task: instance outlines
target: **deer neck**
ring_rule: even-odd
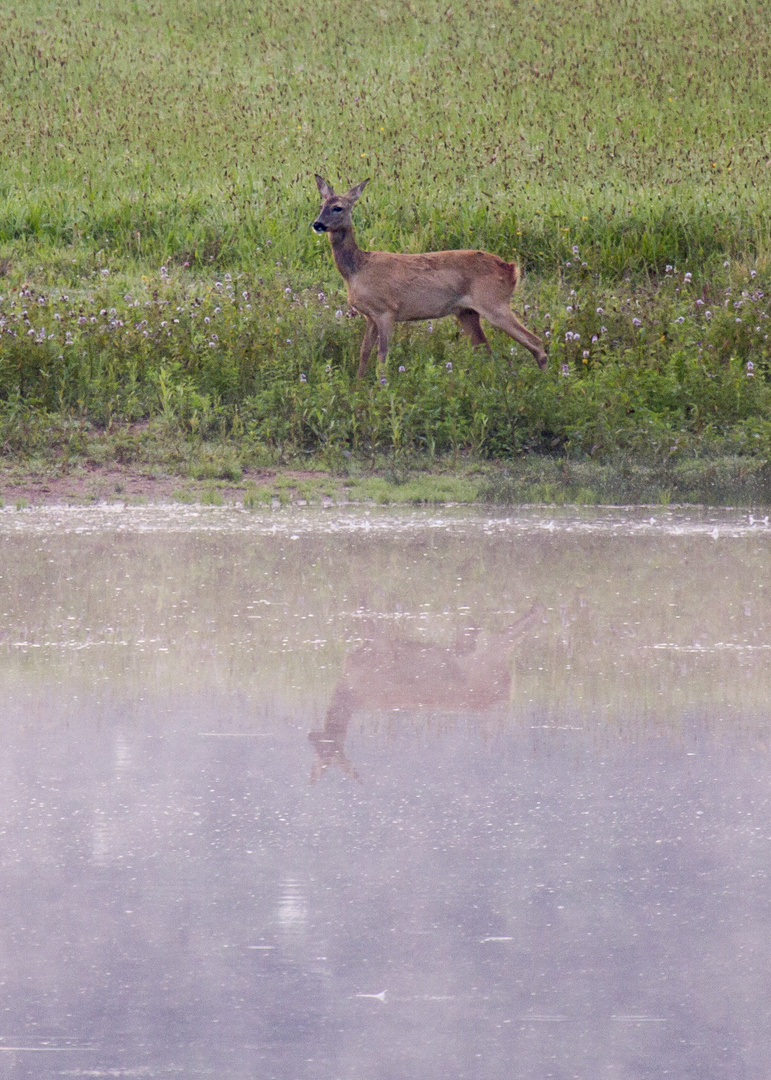
[[[346,280],[356,274],[362,264],[365,253],[358,247],[354,235],[353,228],[349,227],[342,229],[337,229],[329,232],[334,260],[339,271]]]

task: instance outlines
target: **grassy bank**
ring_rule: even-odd
[[[125,6],[85,0],[69,10],[39,0],[0,12],[4,92],[0,115],[4,170],[0,185],[0,438],[5,465],[53,470],[112,463],[189,472],[194,461],[223,460],[232,472],[313,462],[339,476],[356,460],[362,469],[408,470],[467,460],[504,462],[482,491],[495,498],[524,498],[531,487],[612,501],[620,489],[648,501],[718,490],[726,501],[765,498],[760,478],[771,453],[768,296],[771,289],[771,142],[767,106],[771,4],[577,3],[394,3],[374,7],[323,0],[311,9],[231,0],[201,7],[190,0]],[[363,322],[352,317],[326,243],[308,228],[317,207],[313,171],[345,184],[373,175],[356,217],[361,245],[392,250],[477,246],[520,260],[528,274],[515,303],[529,326],[550,342],[548,372],[496,332],[492,358],[474,355],[449,322],[398,328],[385,385],[353,378]],[[565,470],[593,470],[593,480],[567,482]]]

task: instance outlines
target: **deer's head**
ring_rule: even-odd
[[[316,183],[323,200],[322,205],[316,220],[312,223],[312,227],[317,233],[330,232],[335,232],[349,229],[351,225],[351,212],[356,202],[360,197],[368,180],[363,181],[349,190],[346,195],[336,195],[332,187],[321,176],[315,175]]]

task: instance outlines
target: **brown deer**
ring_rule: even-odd
[[[364,181],[350,189],[346,195],[336,195],[332,187],[317,174],[315,179],[323,201],[320,211],[312,226],[316,232],[329,234],[336,265],[346,282],[350,306],[365,316],[367,327],[361,349],[358,377],[364,376],[372,349],[377,341],[379,369],[382,378],[390,340],[395,322],[418,321],[454,315],[475,346],[491,349],[480,324],[480,316],[504,331],[531,352],[542,370],[547,366],[547,354],[541,340],[522,325],[510,310],[511,297],[520,279],[519,267],[492,254],[471,250],[454,250],[416,254],[364,251],[356,243],[351,218],[352,210],[369,180]]]
[[[315,782],[332,766],[337,766],[349,778],[360,781],[360,776],[344,751],[350,720],[359,711],[407,711],[433,710],[454,715],[470,712],[481,716],[510,699],[512,655],[519,640],[525,636],[541,621],[543,608],[536,604],[502,633],[497,634],[474,628],[450,647],[380,633],[351,651],[345,659],[341,676],[334,689],[322,728],[308,734],[315,753],[310,779]]]

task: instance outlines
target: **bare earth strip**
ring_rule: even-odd
[[[323,474],[311,471],[259,469],[245,470],[241,481],[236,482],[189,479],[167,474],[152,475],[142,469],[123,466],[110,465],[73,471],[65,475],[16,471],[0,475],[0,497],[8,507],[21,503],[25,505],[80,505],[98,502],[156,503],[175,502],[215,502],[243,504],[245,498],[257,491],[263,493],[261,501],[269,503],[276,479],[280,474],[282,489],[290,500],[297,497],[297,484],[304,489],[321,479]],[[345,498],[342,486],[339,498]]]

